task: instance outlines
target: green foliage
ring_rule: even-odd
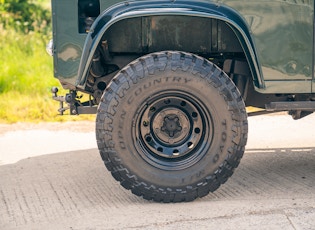
[[[57,111],[59,103],[51,99],[50,93],[46,93],[45,95],[39,94],[36,91],[32,94],[22,94],[18,92],[11,91],[6,93],[0,94],[0,123],[8,123],[25,122],[62,121],[95,120],[95,115],[88,115],[72,116],[68,115],[60,116]]]
[[[28,0],[0,0],[0,22],[4,29],[12,28],[16,31],[24,33],[28,33],[31,31],[35,31],[40,32],[46,34],[51,30],[51,15],[49,10],[45,9],[40,5],[32,2]]]
[[[0,30],[0,109],[0,123],[31,122],[54,121],[91,120],[95,120],[94,116],[59,116],[57,111],[60,104],[52,99],[50,90],[52,86],[60,86],[59,81],[53,77],[52,57],[47,54],[45,50],[45,46],[49,39],[45,36],[36,32],[31,32],[27,34],[18,33],[12,29],[10,30]],[[60,95],[65,94],[65,90],[61,90]]]
[[[30,93],[35,92],[44,94],[49,90],[51,86],[58,84],[57,80],[53,78],[52,59],[45,51],[45,46],[49,39],[38,33],[21,34],[16,32],[13,30],[0,30],[1,34],[0,41],[0,70],[1,68],[0,77],[0,93],[11,91],[16,91],[22,93]]]
[[[46,45],[49,41],[51,37],[50,14],[49,8],[41,7],[49,5],[49,0],[14,0],[0,0],[0,109],[0,123],[29,122],[54,121],[87,120],[85,119],[94,120],[94,116],[59,116],[57,110],[59,106],[58,102],[52,100],[50,90],[52,86],[60,86],[59,81],[53,77],[53,58],[46,53]],[[65,90],[61,90],[60,94],[65,94]]]
[[[53,78],[52,69],[52,58],[45,52],[45,48],[51,36],[51,27],[47,26],[50,21],[50,10],[44,9],[38,4],[38,0],[36,4],[27,0],[0,0],[0,75],[0,93],[11,91],[16,91],[22,93],[29,93],[33,92],[44,93],[51,84],[55,84],[58,82]],[[43,0],[40,2],[44,4]]]

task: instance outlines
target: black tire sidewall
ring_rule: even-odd
[[[225,97],[218,88],[214,86],[208,78],[178,69],[176,70],[167,69],[163,71],[157,71],[153,74],[147,74],[144,78],[128,79],[129,84],[129,88],[124,90],[123,95],[116,95],[115,99],[117,103],[115,114],[112,119],[113,129],[111,133],[114,141],[114,151],[119,159],[119,163],[118,167],[123,166],[128,171],[128,175],[135,175],[137,182],[143,183],[157,187],[169,187],[171,188],[184,187],[199,183],[208,177],[215,174],[229,157],[229,149],[234,147],[232,127],[234,122]],[[135,130],[137,117],[141,115],[141,109],[151,96],[168,91],[172,91],[183,92],[195,98],[202,107],[211,115],[211,119],[207,120],[213,134],[205,145],[203,150],[205,153],[201,159],[190,167],[179,170],[163,170],[153,166],[139,152],[138,141],[134,139],[135,135]],[[118,82],[126,76],[120,75],[116,78]]]

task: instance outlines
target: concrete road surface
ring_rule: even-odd
[[[123,189],[106,170],[96,148],[93,122],[59,123],[0,125],[0,230],[21,229],[25,230],[36,229],[229,229],[233,230],[240,229],[315,229],[315,115],[294,122],[290,116],[279,115],[253,117],[249,118],[249,139],[246,152],[239,166],[232,177],[214,193],[190,203],[162,204],[146,201]]]

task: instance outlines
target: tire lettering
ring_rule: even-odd
[[[191,81],[192,81],[192,79],[180,77],[179,76],[176,76],[172,77],[167,77],[155,79],[144,84],[143,84],[141,88],[137,88],[134,92],[134,95],[132,95],[127,99],[127,103],[130,104],[132,104],[135,98],[136,97],[140,95],[143,91],[151,88],[160,84],[171,83],[171,82],[178,83],[185,83],[185,84]]]
[[[123,127],[124,119],[125,121],[126,112],[127,111],[123,110],[120,116],[119,123],[119,128],[122,129]]]
[[[217,152],[213,158],[213,162],[214,164],[217,163],[220,158],[220,156]]]
[[[138,88],[135,92],[135,96],[139,96],[141,94],[142,90],[142,88]]]
[[[227,124],[226,120],[223,120],[221,123],[223,127],[223,131],[224,130],[221,134],[221,140],[220,140],[221,142],[219,147],[219,151],[215,154],[212,160],[214,164],[218,162],[220,158],[220,156],[224,153],[225,143],[227,140],[227,134],[226,132],[227,128]]]
[[[180,77],[176,77],[176,75],[173,79],[173,82],[180,82],[182,78]]]
[[[187,178],[183,178],[181,179],[181,183],[185,183],[189,182],[189,183],[204,176],[205,174],[205,170],[200,170],[202,171],[199,171],[195,174],[194,174],[191,176]]]
[[[226,141],[227,137],[227,136],[226,132],[223,132],[221,136],[221,139],[224,143]]]
[[[193,80],[185,78],[184,79],[185,83],[187,83]]]
[[[127,102],[129,105],[132,104],[134,99],[132,95],[127,101]]]
[[[120,141],[119,140],[119,145],[121,149],[126,149],[126,146],[123,140],[123,134],[121,130],[119,130],[118,133],[118,137]]]
[[[162,83],[162,79],[160,78],[161,79],[156,79],[153,81],[153,85],[155,85],[161,83]]]
[[[200,178],[201,177],[205,174],[205,170],[203,170],[199,171],[196,175],[195,173],[196,178]]]
[[[227,125],[226,120],[224,120],[220,123],[225,127],[225,131],[227,129]]]
[[[144,84],[143,88],[144,86],[144,89],[147,89],[151,87],[151,82],[147,83],[149,84]]]
[[[123,133],[124,121],[126,116],[126,112],[127,111],[123,110],[120,116],[118,127],[118,133],[119,145],[121,149],[126,149],[126,146],[124,140],[123,134],[124,132]]]

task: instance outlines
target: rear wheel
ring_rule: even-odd
[[[96,125],[97,140],[99,149],[106,166],[120,183],[135,194],[150,200],[165,202],[172,202],[189,201],[206,195],[210,192],[215,190],[230,177],[237,166],[243,154],[247,138],[247,119],[244,103],[236,87],[224,72],[207,60],[189,53],[177,52],[159,52],[142,57],[131,63],[117,74],[109,86],[105,91],[99,106]]]

